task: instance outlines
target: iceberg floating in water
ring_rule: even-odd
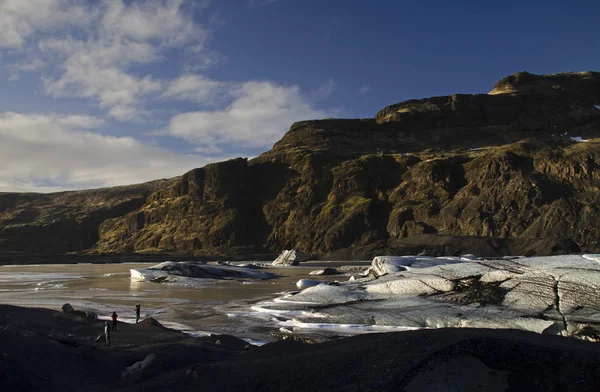
[[[301,262],[309,260],[311,256],[305,255],[300,253],[295,250],[284,250],[272,263],[273,266],[285,265],[286,266],[297,265]]]
[[[201,262],[175,262],[167,261],[149,268],[133,269],[130,270],[130,280],[135,281],[166,282],[176,282],[181,281],[181,278],[188,278],[218,280],[239,279],[269,279],[277,277],[277,275],[269,272],[263,271],[255,267],[243,267],[225,264],[208,264]]]

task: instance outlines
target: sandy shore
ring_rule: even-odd
[[[441,391],[451,390],[464,391],[478,390],[487,391],[522,390],[600,391],[600,345],[568,338],[508,330],[444,329],[365,335],[318,344],[283,341],[256,347],[236,338],[225,335],[196,338],[168,329],[151,319],[135,324],[120,323],[111,336],[111,347],[104,347],[104,341],[96,342],[95,338],[103,332],[103,321],[86,319],[77,314],[70,314],[44,309],[33,309],[2,305],[0,311],[0,391],[74,391],[106,389],[128,391],[167,390],[242,391],[323,390],[359,391],[372,390]]]

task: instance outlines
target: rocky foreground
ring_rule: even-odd
[[[435,256],[474,253],[481,256],[542,255],[600,251],[598,218],[600,206],[600,73],[589,72],[536,75],[522,72],[501,79],[488,94],[463,94],[406,101],[386,107],[370,119],[332,119],[297,122],[271,150],[252,160],[238,159],[208,165],[191,171],[178,178],[130,187],[44,195],[30,194],[0,194],[0,252],[35,252],[48,254],[83,252],[98,254],[183,253],[190,255],[221,255],[271,253],[293,248],[304,253],[332,259],[369,259],[378,254],[418,254],[422,252]]]
[[[0,391],[30,391],[45,390],[75,391],[90,390],[145,391],[150,390],[263,391],[338,390],[348,391],[403,390],[409,391],[464,390],[597,391],[600,387],[600,345],[573,339],[512,330],[446,329],[365,335],[318,344],[307,344],[294,341],[282,341],[257,347],[230,336],[195,338],[165,328],[150,318],[138,324],[119,324],[109,348],[94,339],[102,330],[103,321],[89,320],[76,313],[65,313],[48,310],[0,306]]]

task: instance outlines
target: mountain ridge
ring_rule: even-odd
[[[253,159],[242,158],[211,164],[138,192],[138,200],[127,208],[102,216],[80,230],[96,242],[74,247],[70,245],[50,247],[54,253],[78,251],[113,254],[144,252],[182,252],[188,254],[244,254],[276,252],[291,248],[325,258],[368,258],[379,252],[396,254],[422,252],[435,255],[479,252],[481,256],[500,256],[508,254],[547,254],[600,250],[594,217],[599,213],[600,162],[600,110],[600,73],[590,72],[535,75],[523,72],[500,79],[489,94],[463,94],[406,101],[385,107],[371,119],[328,119],[297,122],[270,150]],[[0,194],[0,251],[28,250],[25,244],[14,238],[42,231],[44,225],[18,205],[9,206]],[[575,143],[569,136],[591,139],[586,143]],[[42,250],[46,240],[38,235]]]

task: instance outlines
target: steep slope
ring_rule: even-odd
[[[462,95],[407,101],[382,109],[373,119],[304,121],[294,124],[272,150],[248,162],[241,159],[209,165],[185,174],[173,187],[154,193],[138,211],[102,223],[97,251],[124,252],[158,249],[199,253],[228,253],[274,251],[292,247],[307,253],[337,257],[368,257],[377,252],[400,253],[424,251],[434,254],[471,252],[488,255],[515,253],[542,254],[600,249],[597,224],[599,178],[600,142],[574,143],[568,135],[586,138],[600,137],[600,110],[594,105],[600,101],[600,73],[587,72],[537,76],[522,72],[500,80],[490,94]]]
[[[290,248],[324,257],[369,257],[377,253],[408,253],[453,254],[469,252],[484,256],[511,254],[544,254],[579,251],[600,251],[599,230],[595,220],[599,213],[600,165],[600,84],[600,73],[593,72],[534,75],[524,72],[501,79],[489,94],[458,95],[406,101],[381,109],[373,119],[333,119],[296,122],[271,150],[250,161],[240,158],[195,169],[178,178],[135,186],[56,194],[0,194],[0,251],[21,251],[57,253],[87,250],[100,253],[179,252],[202,255],[278,252]],[[570,136],[591,140],[577,144]]]
[[[45,194],[27,193],[0,193],[0,251],[54,254],[86,250],[94,246],[98,239],[98,228],[102,222],[108,218],[122,216],[141,207],[148,196],[157,190],[171,184],[175,180],[158,180],[142,184],[102,189]]]

